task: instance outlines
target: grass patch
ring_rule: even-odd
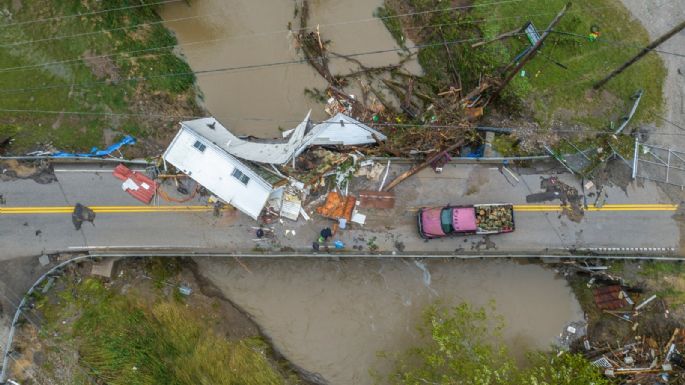
[[[611,120],[617,120],[633,102],[628,99],[640,88],[646,91],[634,119],[635,123],[652,119],[652,114],[662,110],[662,87],[666,72],[663,61],[653,52],[612,80],[598,93],[589,92],[593,83],[601,78],[638,52],[650,40],[642,24],[632,18],[628,10],[617,0],[576,1],[555,29],[579,36],[556,33],[550,35],[539,55],[525,66],[526,76],[517,75],[521,95],[525,97],[533,107],[536,119],[544,125],[551,124],[555,119],[565,123],[579,122],[597,129],[608,129]],[[530,20],[540,31],[544,30],[555,15],[565,4],[566,0],[532,0],[487,6],[490,0],[476,0],[473,5],[482,5],[473,9],[472,17],[479,20],[479,28],[486,39],[520,27]],[[529,44],[526,36],[521,36],[491,45],[492,60],[499,63],[509,62]],[[586,37],[590,34],[592,26],[598,26],[601,32],[600,40],[591,43]],[[568,69],[555,65],[553,60],[565,65]]]
[[[641,273],[643,276],[655,279],[659,279],[665,276],[673,276],[682,275],[685,271],[685,267],[682,263],[672,262],[665,262],[652,261],[644,263],[642,266]]]
[[[230,341],[214,332],[208,324],[177,301],[161,300],[148,307],[137,300],[134,294],[122,295],[107,289],[99,280],[85,279],[81,283],[69,285],[66,290],[61,291],[59,304],[41,299],[39,308],[46,320],[45,334],[51,338],[55,335],[64,336],[64,342],[75,348],[79,354],[79,365],[100,383],[113,385],[122,384],[167,384],[171,385],[220,384],[260,385],[290,383],[266,357],[267,345],[257,338]],[[63,323],[62,319],[70,319],[69,323]]]
[[[651,261],[645,263],[641,266],[640,275],[646,278],[653,283],[653,286],[657,288],[656,294],[661,298],[663,298],[672,306],[685,304],[685,279],[683,279],[685,272],[685,267],[684,263]]]
[[[0,8],[8,10],[0,20],[0,110],[35,110],[57,112],[53,113],[34,112],[30,113],[0,111],[0,136],[9,135],[15,139],[10,150],[14,153],[23,153],[30,150],[49,148],[71,151],[83,151],[104,144],[103,130],[107,128],[123,133],[137,127],[137,133],[144,136],[159,133],[179,119],[172,117],[157,118],[153,115],[187,113],[200,108],[194,103],[194,75],[160,77],[165,74],[190,72],[191,68],[171,51],[177,40],[161,23],[156,6],[145,6],[118,11],[94,13],[100,11],[158,2],[151,0],[42,0],[22,1],[0,0]],[[86,114],[59,114],[65,111],[78,111]],[[29,22],[48,18],[59,18],[44,22]],[[60,16],[80,14],[85,16],[60,18]],[[117,116],[101,114],[123,114]]]
[[[387,7],[383,6],[378,8],[374,14],[375,17],[380,18],[392,36],[400,47],[406,48],[404,36],[400,20],[397,16],[397,12],[394,11],[391,7]]]

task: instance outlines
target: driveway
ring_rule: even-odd
[[[648,142],[654,144],[676,149],[685,150],[685,29],[660,46],[658,50],[680,54],[678,55],[659,53],[663,60],[668,72],[664,88],[666,106],[664,114],[661,118],[657,118],[650,130],[660,134],[651,135]],[[685,1],[681,0],[622,0],[623,4],[629,9],[635,18],[641,22],[648,32],[652,40],[657,38],[685,19]]]

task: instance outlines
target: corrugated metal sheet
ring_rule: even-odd
[[[388,139],[382,133],[344,114],[339,114],[321,123],[314,125],[310,120],[310,111],[302,122],[295,128],[291,132],[287,139],[246,139],[236,136],[214,118],[210,117],[181,122],[182,126],[197,133],[228,153],[238,158],[261,163],[284,164],[300,154],[310,145],[358,145],[375,143],[377,137],[380,141]]]
[[[628,305],[628,303],[623,295],[621,286],[616,285],[594,288],[593,293],[595,302],[598,308],[604,310],[613,310],[620,309]]]
[[[125,191],[138,200],[144,203],[149,204],[152,200],[156,192],[157,187],[157,183],[145,175],[138,172],[132,171],[120,163],[113,172],[113,175],[117,178],[123,181],[122,187]]]

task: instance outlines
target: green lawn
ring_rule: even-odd
[[[581,36],[553,33],[547,40],[540,54],[524,67],[526,74],[523,78],[518,75],[517,81],[527,83],[527,99],[534,110],[534,117],[545,126],[556,120],[566,123],[581,123],[596,129],[607,129],[611,120],[615,120],[624,114],[631,103],[629,99],[638,89],[643,89],[645,93],[635,117],[636,121],[654,120],[652,115],[662,109],[662,87],[666,71],[661,59],[653,52],[607,84],[602,92],[594,93],[590,91],[592,84],[638,52],[649,40],[646,30],[630,14],[618,0],[580,0],[575,2],[554,30]],[[476,0],[472,14],[484,36],[490,38],[522,26],[531,20],[539,31],[543,31],[566,2],[565,0],[530,0],[489,5],[493,0]],[[525,35],[498,43],[493,43],[490,51],[497,54],[494,58],[501,64],[506,63],[524,49],[528,42]],[[590,34],[592,25],[599,27],[601,35],[598,41],[592,42],[585,37]],[[566,70],[553,62],[564,64]]]
[[[59,302],[44,297],[38,299],[38,309],[44,317],[41,333],[41,340],[48,350],[48,364],[43,369],[46,373],[55,375],[66,370],[49,359],[60,355],[69,356],[71,351],[78,351],[78,366],[83,370],[77,370],[71,380],[73,384],[89,384],[85,373],[100,384],[117,385],[145,385],[149,384],[188,385],[270,385],[299,383],[296,378],[286,378],[266,356],[267,345],[259,339],[230,340],[214,331],[206,314],[196,314],[183,303],[183,299],[160,298],[150,305],[138,297],[134,289],[123,295],[105,287],[101,281],[88,278],[76,284],[68,282],[66,288],[59,292]]]
[[[176,118],[153,118],[149,114],[165,114],[169,111],[189,112],[198,109],[194,101],[193,76],[158,77],[148,81],[130,81],[126,79],[190,71],[186,63],[174,55],[168,46],[176,44],[176,40],[162,25],[154,7],[150,6],[88,15],[93,12],[159,1],[147,0],[21,0],[0,0],[0,9],[7,9],[0,19],[0,139],[12,136],[15,140],[10,152],[20,153],[49,144],[60,150],[85,150],[104,144],[103,129],[109,129],[117,136],[129,133],[135,136],[155,136],[166,130],[172,130]],[[14,109],[52,111],[73,111],[93,113],[80,115],[58,114],[38,112],[24,113],[1,111]],[[97,63],[88,65],[83,59],[86,55],[93,56],[111,55]],[[132,115],[106,116],[101,113],[128,114]],[[167,105],[150,100],[170,100]],[[79,13],[84,15],[76,17],[58,18]],[[33,21],[51,18],[59,19],[42,22]]]

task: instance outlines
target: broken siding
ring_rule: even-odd
[[[201,136],[205,137],[226,152],[238,158],[261,163],[284,164],[290,160],[294,153],[301,145],[302,139],[309,124],[309,114],[307,114],[305,120],[297,126],[287,141],[279,139],[275,140],[263,140],[259,141],[251,140],[247,140],[236,136],[225,128],[221,123],[212,118],[205,118],[182,122],[182,126],[192,130]]]
[[[187,127],[182,127],[178,134],[164,154],[164,160],[168,162],[226,202],[255,219],[259,216],[271,191],[271,186],[247,166],[231,156],[217,146]],[[250,178],[246,185],[233,175],[237,168],[245,176]],[[204,152],[194,146],[197,140],[205,146]]]
[[[337,115],[315,126],[307,136],[307,145],[358,145],[376,143],[374,135],[380,140],[387,140],[386,136],[380,132],[342,113],[338,113]]]
[[[182,122],[182,126],[193,131],[199,135],[206,138],[224,151],[238,158],[259,163],[284,164],[300,154],[311,145],[355,145],[372,144],[376,142],[374,136],[381,140],[388,139],[382,133],[344,114],[339,114],[321,123],[311,127],[310,112],[298,126],[292,130],[287,139],[259,140],[249,140],[235,136],[215,119],[211,117]]]

